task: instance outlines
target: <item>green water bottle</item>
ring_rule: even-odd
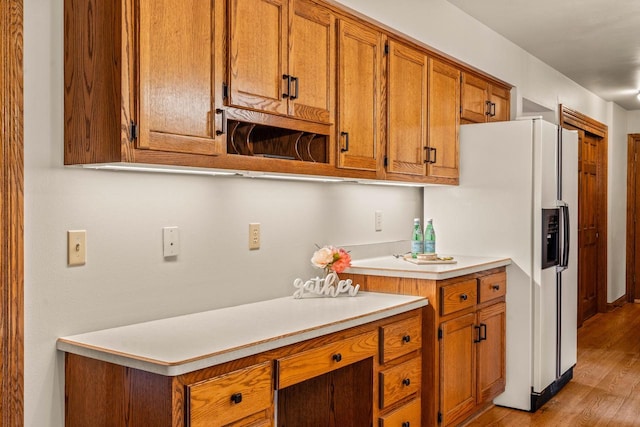
[[[423,243],[423,239],[422,230],[419,218],[415,218],[414,221],[413,231],[411,245],[411,252],[412,258],[417,258],[417,254],[422,254],[424,249]]]
[[[429,219],[425,228],[424,237],[424,254],[436,254],[436,237],[433,225],[433,220]]]

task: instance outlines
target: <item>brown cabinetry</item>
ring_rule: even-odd
[[[462,100],[461,117],[464,123],[478,123],[498,121],[506,121],[510,119],[510,91],[508,87],[493,83],[484,78],[478,76],[467,72],[462,72],[461,96]]]
[[[506,272],[504,266],[445,280],[434,280],[349,274],[342,273],[341,278],[349,278],[360,284],[363,290],[426,296],[431,304],[423,309],[422,366],[422,413],[424,426],[457,425],[492,403],[492,399],[505,390],[506,321]]]
[[[338,115],[337,121],[338,161],[337,166],[341,168],[375,171],[380,170],[381,136],[381,92],[383,40],[380,32],[357,22],[341,19],[338,25],[338,49],[337,72]]]
[[[414,310],[404,313],[206,368],[175,376],[165,376],[69,353],[65,357],[66,426],[91,426],[153,425],[158,427],[209,426],[273,426],[276,415],[281,425],[339,425],[362,426],[381,425],[394,426],[421,426],[422,354],[422,310]],[[274,389],[279,394],[276,402]]]
[[[231,0],[229,27],[229,105],[295,117],[301,119],[324,123],[332,123],[335,56],[335,17],[329,10],[307,0]]]
[[[485,105],[489,101],[489,113],[508,118],[509,90],[498,81],[478,79],[466,66],[371,20],[354,14],[333,2],[318,0],[215,0],[208,2],[165,0],[99,2],[95,0],[65,1],[65,164],[129,163],[329,176],[348,178],[458,184],[459,169],[458,134],[461,110],[466,122],[479,120],[472,112],[479,108],[482,121],[486,120]]]

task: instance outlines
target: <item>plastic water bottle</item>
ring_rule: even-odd
[[[413,231],[411,245],[411,252],[412,258],[416,258],[418,254],[422,254],[424,250],[424,245],[422,231],[419,218],[415,218],[414,221]]]
[[[433,225],[433,220],[429,219],[425,228],[424,237],[424,253],[429,254],[436,254],[436,237]]]

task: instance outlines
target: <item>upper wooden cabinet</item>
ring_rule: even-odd
[[[222,105],[222,97],[216,81],[220,79],[222,71],[222,50],[217,46],[222,36],[224,11],[222,0],[211,3],[194,0],[179,1],[171,0],[141,0],[139,11],[139,98],[140,102],[138,148],[204,154],[219,154],[223,145],[222,119],[219,109]]]
[[[460,99],[460,70],[443,62],[433,59],[429,59],[429,135],[428,176],[440,178],[459,178],[459,149]]]
[[[407,46],[392,39],[388,41],[387,60],[387,172],[419,176],[425,176],[427,172],[426,154],[429,149],[428,134],[428,60],[426,52]]]
[[[350,20],[340,20],[338,34],[339,45],[337,66],[338,70],[338,110],[337,115],[338,167],[375,171],[380,169],[381,133],[382,128],[380,115],[381,107],[381,74],[383,47],[382,33]]]
[[[65,0],[64,164],[134,163],[343,177],[348,178],[458,184],[458,124],[509,118],[509,87],[477,73],[388,28],[360,16],[356,17],[335,3],[318,0],[117,0],[109,3],[92,0]]]
[[[498,121],[506,121],[510,119],[510,93],[509,88],[494,84],[485,79],[467,72],[462,72],[462,93],[461,95],[462,101],[461,117],[464,123],[478,123]]]
[[[335,18],[329,10],[309,1],[303,0],[231,0],[229,24],[229,105],[270,113],[274,113],[322,123],[332,123],[335,58]]]

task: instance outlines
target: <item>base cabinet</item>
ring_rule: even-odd
[[[279,426],[300,426],[343,425],[368,427],[373,425],[394,426],[421,426],[422,360],[422,310],[408,312],[218,365],[175,376],[164,376],[69,353],[65,356],[65,423],[67,427],[82,426],[150,426],[159,427],[274,426],[277,416]]]
[[[341,274],[341,278],[349,278],[360,284],[363,290],[426,296],[430,304],[423,309],[422,366],[422,408],[423,426],[435,427],[460,424],[491,404],[493,398],[504,391],[506,382],[506,268],[500,267],[445,280],[433,280],[350,274]]]

